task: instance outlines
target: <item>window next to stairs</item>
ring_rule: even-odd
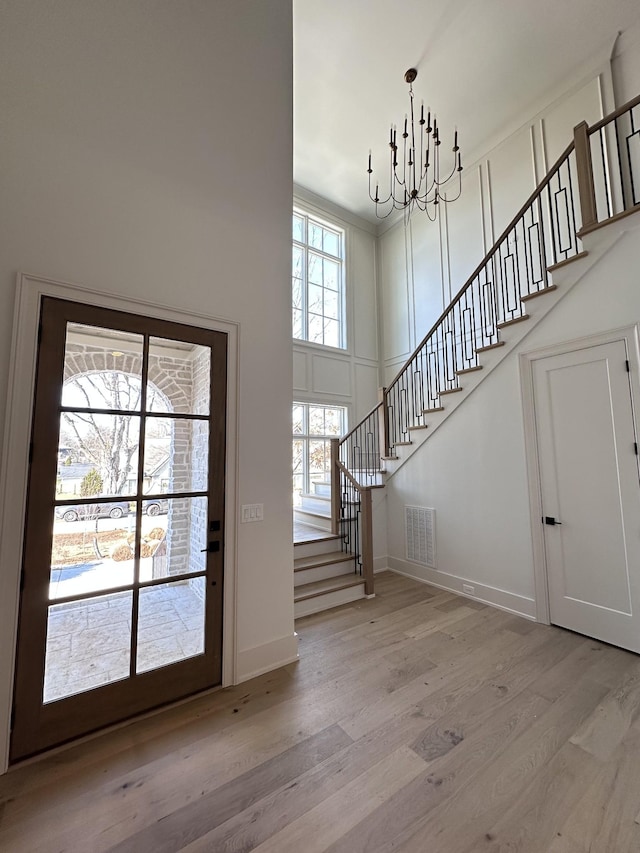
[[[345,407],[335,405],[294,402],[292,415],[293,439],[293,506],[300,506],[305,496],[324,495],[320,484],[331,485],[331,454],[330,441],[343,435],[347,427],[347,411]]]
[[[344,314],[344,231],[334,224],[319,219],[299,209],[293,211],[292,291],[292,316],[293,338],[320,345],[344,349],[346,345]]]

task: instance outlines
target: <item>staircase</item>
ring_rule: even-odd
[[[353,555],[342,550],[343,539],[340,535],[321,532],[313,533],[313,528],[307,528],[309,538],[300,539],[294,543],[294,614],[297,618],[365,597],[364,580],[355,570]]]
[[[628,141],[637,136],[640,117],[640,96],[589,128],[585,121],[574,129],[574,139],[520,210],[388,387],[381,389],[379,404],[334,446],[331,491],[331,531],[340,537],[342,550],[350,555],[368,596],[373,594],[373,554],[371,520],[371,490],[383,487],[385,478],[392,475],[448,416],[547,313],[580,277],[579,266],[586,267],[590,262],[581,239],[607,223],[640,211],[640,163],[633,160]],[[316,592],[316,610],[323,609],[324,592]],[[333,606],[334,586],[327,592],[326,607]],[[301,563],[299,574],[307,570]]]

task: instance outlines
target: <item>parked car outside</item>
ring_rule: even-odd
[[[168,499],[151,499],[143,503],[143,511],[149,516],[154,516],[168,513]]]
[[[82,519],[108,518],[117,519],[129,514],[130,505],[128,501],[112,501],[114,502],[80,504],[76,505],[64,505],[55,507],[55,518],[62,519],[67,522],[72,522]]]

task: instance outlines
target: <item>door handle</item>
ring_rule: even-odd
[[[214,553],[220,550],[220,541],[210,541],[205,549],[201,549],[201,553],[207,552],[208,553]]]
[[[553,517],[548,516],[543,518],[543,522],[547,525],[551,526],[562,525],[562,523],[558,521]]]

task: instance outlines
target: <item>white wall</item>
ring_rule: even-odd
[[[292,184],[292,33],[290,0],[186,0],[177,4],[145,0],[5,0],[0,31],[0,163],[0,401],[5,409],[16,274],[22,271],[235,322],[239,327],[237,503],[264,503],[265,522],[237,527],[237,679],[296,655],[293,629],[290,467],[291,344],[290,327],[290,235]],[[8,697],[11,648],[3,644],[1,697]],[[0,599],[0,622],[13,624],[15,600]],[[14,575],[17,566],[1,565],[3,576]]]
[[[387,483],[389,566],[460,591],[462,580],[475,585],[478,596],[528,615],[535,614],[533,560],[518,353],[534,351],[542,347],[640,322],[640,290],[637,285],[637,270],[640,263],[639,214],[619,226],[611,226],[586,238],[586,246],[596,253],[598,242],[610,240],[612,233],[631,229],[590,269],[542,321],[449,417]],[[405,560],[404,505],[428,506],[436,509],[437,549],[437,572],[432,572]]]
[[[347,407],[349,427],[353,426],[376,405],[379,382],[378,327],[377,310],[375,251],[375,227],[356,216],[300,187],[296,187],[294,201],[300,208],[336,224],[345,230],[345,281],[347,345],[344,350],[315,345],[295,340],[293,347],[294,375],[294,399],[303,402],[333,403]]]
[[[640,23],[634,27],[627,30],[619,36],[612,57],[612,64],[613,80],[616,96],[616,104],[620,106],[640,94]]]
[[[532,117],[522,117],[517,126],[474,162],[464,164],[462,196],[454,203],[442,207],[438,221],[432,223],[420,211],[414,214],[406,231],[401,220],[379,235],[379,286],[382,333],[381,354],[385,385],[390,382],[470,275],[546,173],[573,138],[573,127],[581,121],[595,122],[614,107],[610,68],[607,62],[593,70],[577,73],[575,82],[569,89],[549,94],[547,105]]]

